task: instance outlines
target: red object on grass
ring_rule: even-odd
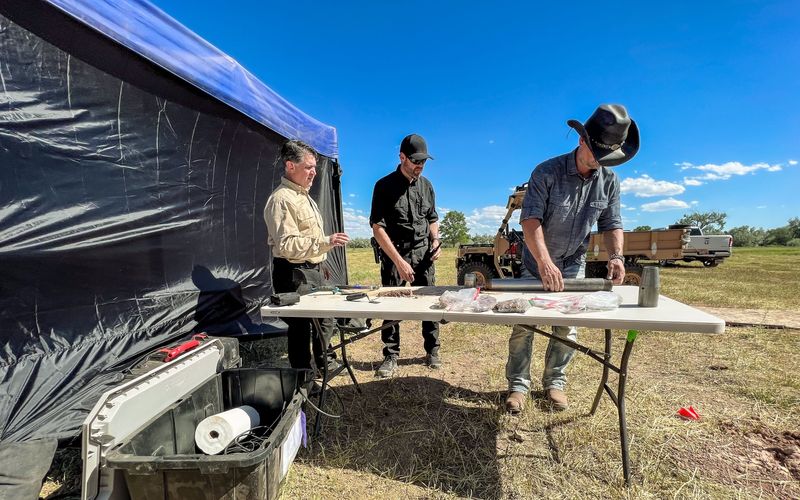
[[[681,417],[688,420],[693,420],[695,421],[701,418],[694,408],[691,406],[687,407],[682,407],[678,410],[677,414]]]

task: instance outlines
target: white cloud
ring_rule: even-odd
[[[681,194],[686,190],[682,185],[666,181],[658,181],[645,174],[638,178],[625,178],[621,184],[621,192],[624,194],[632,194],[638,197],[669,196]]]
[[[504,206],[496,205],[492,205],[471,210],[473,211],[469,214],[465,214],[466,221],[469,229],[470,234],[495,234],[508,210]]]
[[[694,200],[689,203],[694,206],[694,205],[698,205],[700,202],[696,200]]]
[[[372,232],[369,223],[369,219],[363,210],[357,209],[350,207],[344,207],[343,210],[345,232],[352,238],[357,238],[372,237]]]
[[[489,139],[489,144],[494,144],[495,142],[495,140],[491,139],[490,141]]]
[[[789,160],[788,163],[791,166],[796,166],[798,163],[798,161],[796,160]]]
[[[755,207],[758,209],[764,209],[768,207],[765,205],[761,205],[759,206]]]
[[[688,208],[690,206],[683,201],[672,198],[667,198],[656,202],[644,204],[641,207],[642,210],[648,212],[654,212],[684,209]]]
[[[781,171],[783,167],[781,164],[771,165],[767,163],[755,163],[751,165],[745,165],[740,162],[729,162],[721,164],[716,164],[694,165],[688,162],[684,162],[674,164],[683,170],[690,169],[704,172],[704,174],[684,179],[684,183],[698,181],[727,180],[734,176],[741,176],[749,174],[753,174],[761,170],[765,170],[771,172]]]
[[[356,197],[356,194],[354,193],[350,193],[348,196],[352,198]]]
[[[703,185],[703,182],[695,178],[684,178],[683,183],[687,186],[698,186]]]

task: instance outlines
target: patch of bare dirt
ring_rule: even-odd
[[[715,446],[691,449],[686,446],[673,446],[673,452],[678,462],[692,468],[698,468],[701,474],[724,483],[740,485],[757,494],[768,494],[778,498],[795,499],[800,497],[800,432],[790,431],[779,432],[760,425],[757,421],[742,423],[724,421],[719,424],[719,428],[722,433]]]
[[[721,318],[725,320],[727,326],[757,326],[765,328],[782,329],[800,329],[800,312],[787,310],[746,309],[697,306],[697,308]]]

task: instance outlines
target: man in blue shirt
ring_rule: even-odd
[[[520,217],[525,241],[523,277],[540,279],[548,291],[563,291],[563,278],[585,278],[585,255],[592,227],[596,222],[609,251],[608,276],[615,284],[621,284],[624,278],[623,233],[620,212],[620,192],[619,179],[609,167],[621,164],[631,159],[639,149],[639,133],[637,125],[629,116],[624,106],[611,104],[600,105],[584,124],[570,119],[567,124],[579,132],[578,149],[539,164],[531,174]],[[530,366],[534,332],[531,327],[515,325],[510,336],[506,376],[510,385],[505,407],[509,413],[520,413],[531,385]],[[565,368],[574,355],[574,349],[551,339],[546,352],[542,386],[553,409],[564,410],[567,406]],[[553,327],[553,335],[576,341],[578,330],[574,327]]]

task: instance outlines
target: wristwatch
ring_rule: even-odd
[[[609,257],[608,261],[615,260],[619,260],[623,262],[624,262],[625,259],[623,255],[622,254],[612,253]]]

